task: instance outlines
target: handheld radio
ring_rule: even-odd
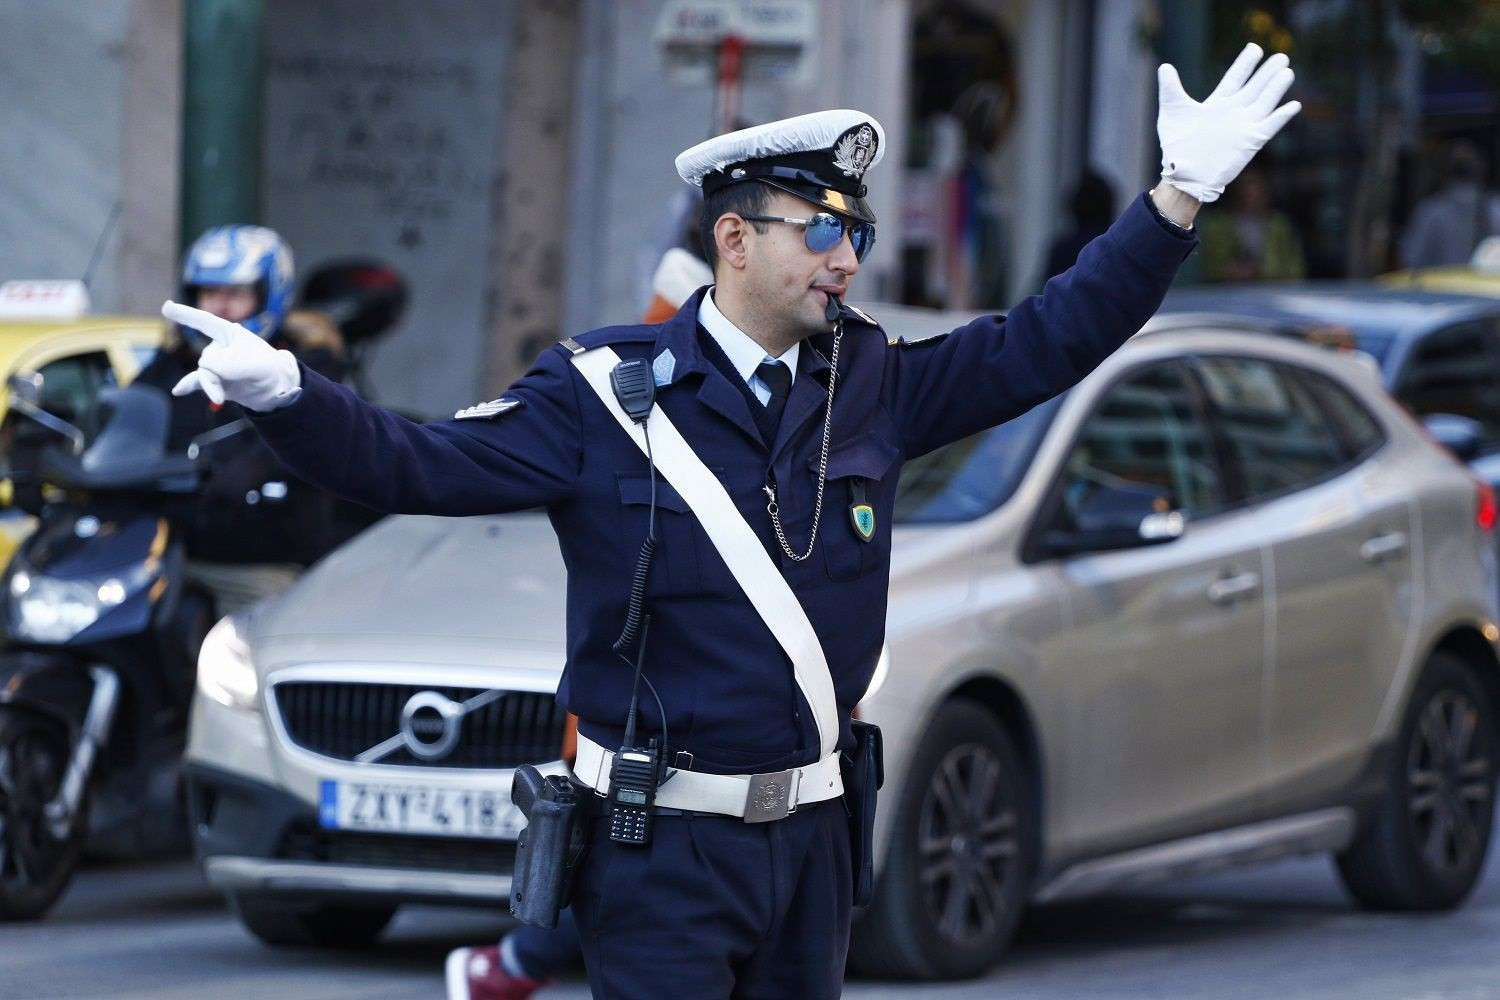
[[[620,843],[642,845],[650,843],[653,809],[658,780],[659,746],[654,737],[645,749],[629,746],[633,741],[627,736],[626,743],[615,755],[610,773],[610,840]]]

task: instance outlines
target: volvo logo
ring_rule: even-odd
[[[460,704],[434,691],[422,691],[409,698],[402,711],[401,736],[406,749],[414,756],[425,761],[435,761],[446,757],[457,743],[466,709]]]
[[[441,761],[453,751],[459,740],[464,716],[505,697],[507,690],[493,689],[475,695],[460,703],[432,690],[421,691],[410,697],[402,708],[400,726],[397,733],[353,757],[356,763],[375,763],[404,747],[421,762]]]

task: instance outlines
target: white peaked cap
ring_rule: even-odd
[[[760,180],[852,216],[874,221],[864,197],[863,173],[882,159],[886,148],[883,128],[871,115],[849,108],[823,111],[764,124],[715,137],[682,152],[676,159],[676,169],[685,182],[703,187],[706,194],[738,181]]]

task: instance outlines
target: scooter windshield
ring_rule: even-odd
[[[166,445],[170,420],[170,403],[164,391],[140,384],[124,388],[102,390],[96,406],[98,432],[79,456],[55,446],[43,454],[42,473],[48,480],[61,485],[93,490],[164,490],[177,493],[195,486],[194,463],[184,455],[166,455]]]
[[[170,406],[166,393],[152,386],[134,385],[129,387],[102,390],[98,399],[100,431],[79,457],[79,463],[85,471],[99,475],[157,464],[165,457],[165,447],[170,420]]]

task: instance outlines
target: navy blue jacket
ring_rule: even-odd
[[[705,356],[696,314],[702,290],[666,323],[603,328],[575,338],[585,348],[609,345],[624,359],[673,353],[671,382],[658,389],[657,404],[719,478],[802,602],[826,652],[839,705],[842,747],[850,745],[849,714],[869,684],[884,637],[895,480],[902,461],[1016,416],[1078,382],[1152,316],[1194,240],[1171,232],[1142,198],[1080,255],[1077,265],[1002,317],[986,317],[938,338],[892,345],[879,327],[846,309],[827,472],[829,481],[817,547],[806,562],[785,559],[774,535],[762,486],[777,483],[782,522],[795,551],[806,547],[814,505],[832,335],[807,340],[775,444],[764,444],[746,393]],[[557,532],[567,570],[567,661],[558,700],[579,718],[582,732],[606,746],[618,746],[630,695],[631,671],[611,649],[622,627],[637,552],[647,532],[648,474],[645,458],[572,365],[567,347],[550,347],[503,398],[520,402],[497,417],[419,425],[365,402],[345,388],[303,369],[303,392],[293,404],[253,419],[280,458],[303,478],[377,509],[460,516],[545,506]],[[779,769],[816,759],[818,735],[786,657],[675,490],[658,479],[659,545],[647,588],[651,628],[645,670],[666,708],[669,749],[693,752],[695,769],[728,773]],[[876,534],[869,543],[858,540],[847,511],[856,476],[876,512]],[[662,725],[655,701],[642,689],[641,732],[655,735]]]

